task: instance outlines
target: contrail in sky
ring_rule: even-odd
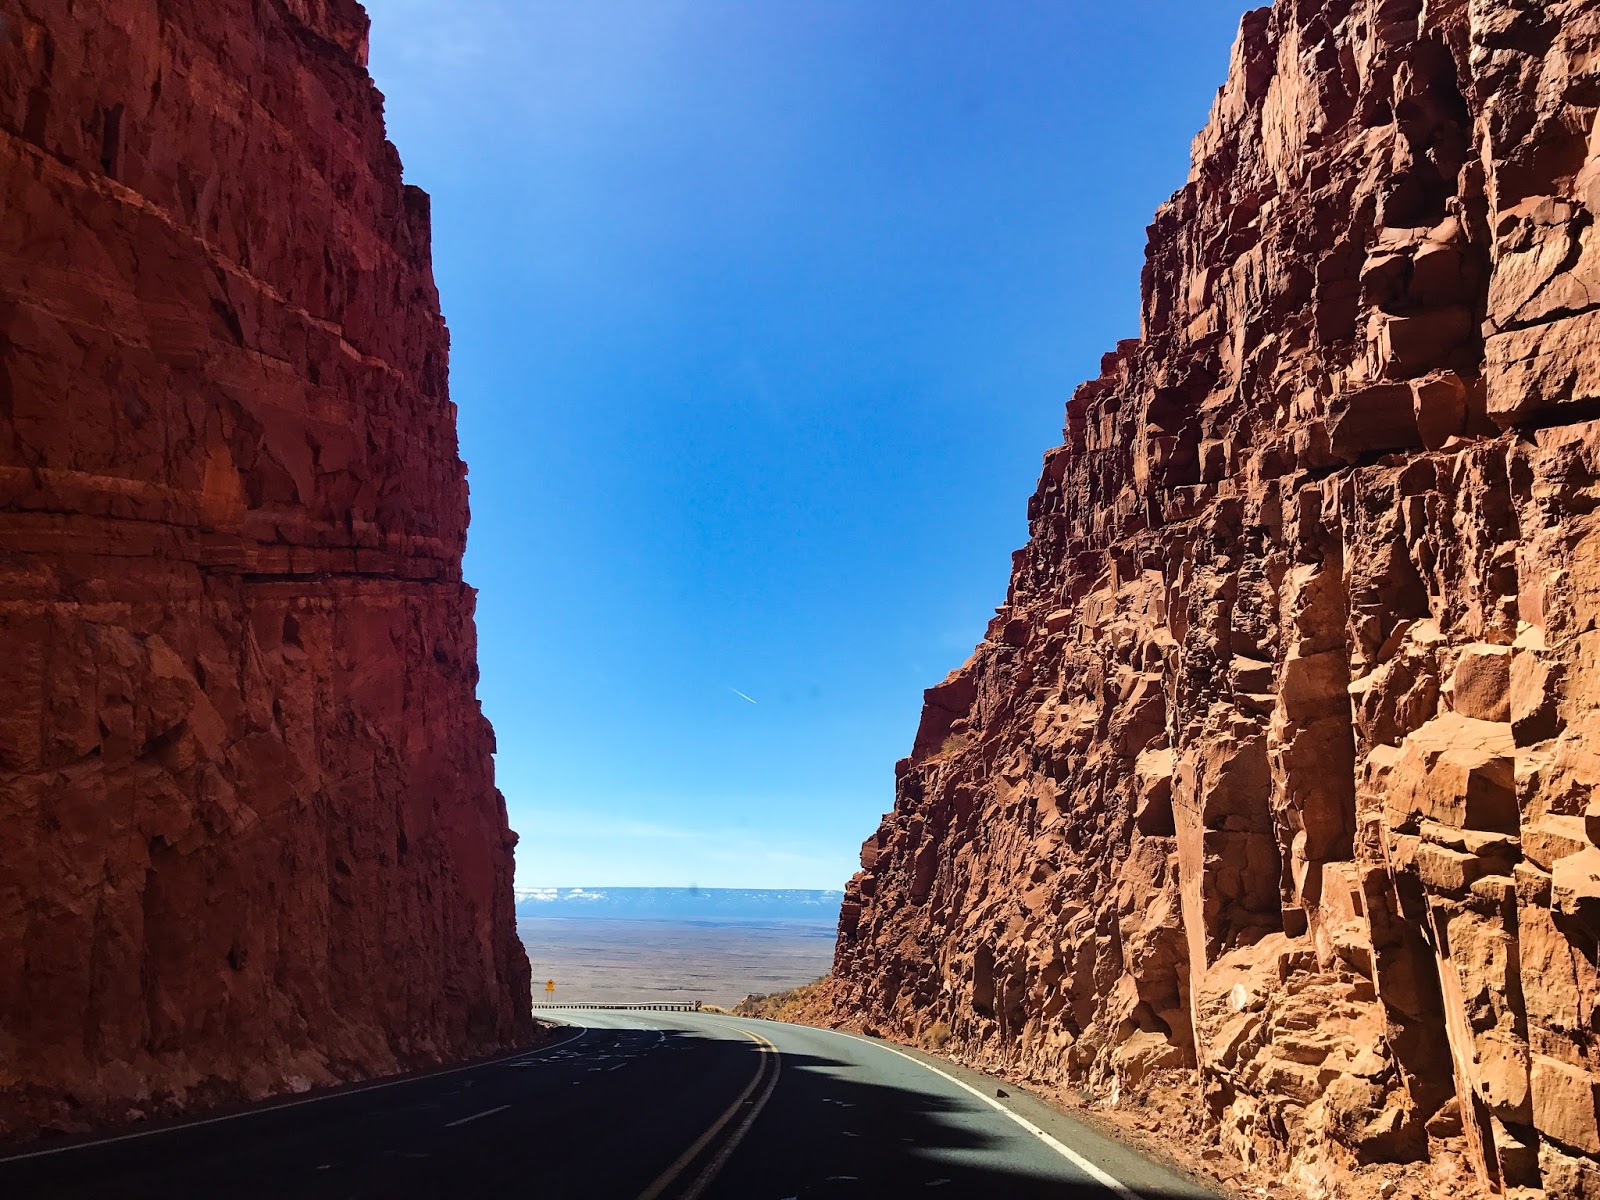
[[[757,704],[757,701],[741,691],[735,688],[730,688],[734,693],[752,704]]]

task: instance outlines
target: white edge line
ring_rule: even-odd
[[[982,1091],[929,1063],[883,1041],[861,1037],[838,1030],[824,1029],[824,1031],[884,1050],[926,1069],[983,1101],[1037,1137],[1053,1150],[1098,1182],[1125,1200],[1144,1200],[1139,1194],[1039,1127]]]
[[[0,1164],[4,1164],[94,1148],[121,1142],[166,1134],[302,1106],[330,1099],[341,1098],[397,1086],[421,1083],[459,1073],[500,1065],[510,1061],[531,1058],[577,1041],[591,1031],[590,1027],[580,1027],[573,1036],[532,1051],[519,1051],[498,1059],[432,1072],[422,1076],[407,1076],[275,1103],[218,1116],[193,1120],[156,1129],[136,1131],[90,1141],[40,1149],[0,1158]]]
[[[512,1106],[508,1104],[486,1110],[445,1123],[444,1128],[451,1128],[463,1125],[506,1110]]]

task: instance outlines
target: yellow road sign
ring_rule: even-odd
[[[546,993],[553,993],[555,989],[555,981],[552,979],[546,982],[545,987]]]

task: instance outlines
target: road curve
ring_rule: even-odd
[[[703,1014],[572,1010],[561,1014],[573,1027],[563,1040],[540,1051],[453,1071],[106,1139],[0,1150],[0,1196],[45,1198],[300,1197],[350,1200],[499,1195],[616,1200],[808,1200],[901,1197],[1091,1200],[1191,1200],[1215,1195],[1007,1085],[886,1044],[808,1027]]]

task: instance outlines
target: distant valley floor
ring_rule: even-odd
[[[651,920],[521,917],[517,925],[533,968],[535,1002],[604,1004],[638,1001],[700,1001],[729,1008],[747,994],[780,991],[809,982],[828,972],[831,965],[836,929],[833,922],[705,920]],[[546,996],[545,981],[556,981],[554,996]]]

